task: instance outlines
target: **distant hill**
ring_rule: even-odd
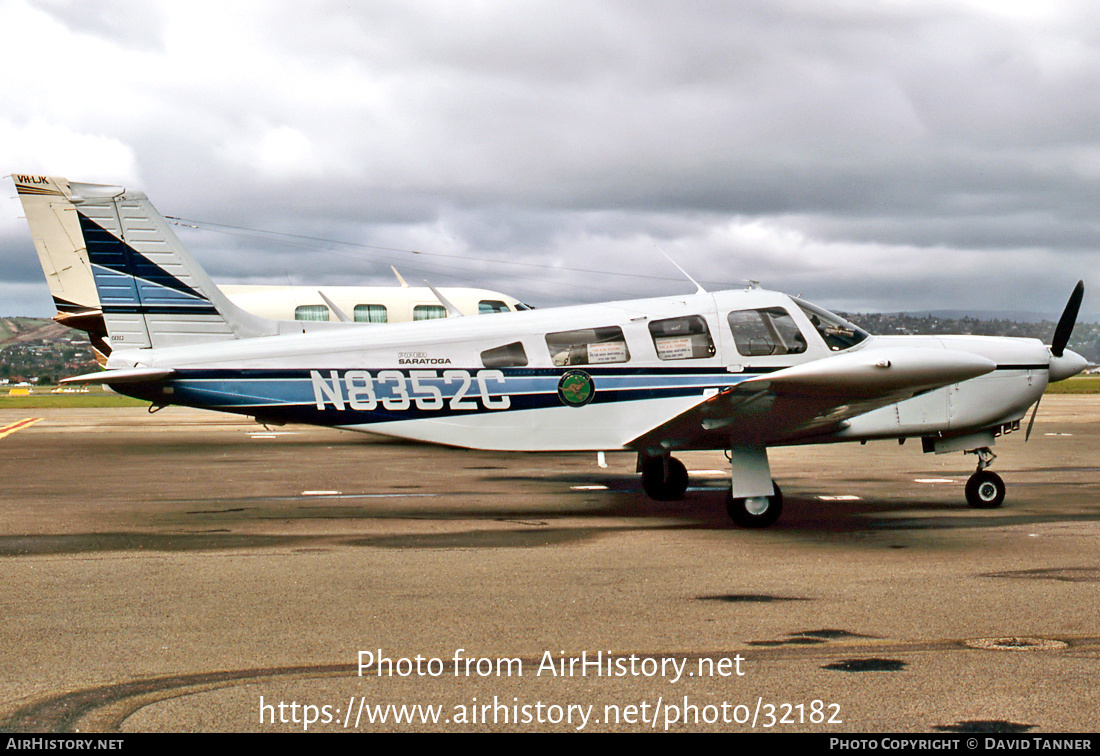
[[[51,319],[23,317],[6,317],[0,319],[0,348],[11,343],[21,343],[38,340],[55,340],[69,337],[73,334],[72,330],[55,322]]]
[[[1042,313],[1031,311],[1019,311],[1015,310],[993,311],[941,310],[933,311],[910,311],[902,314],[914,317],[930,317],[952,320],[972,319],[982,321],[1006,321],[1024,323],[1056,322],[1050,313]],[[1100,314],[1091,314],[1078,317],[1078,322],[1085,324],[1100,322]]]
[[[89,340],[83,332],[73,330],[46,318],[4,317],[0,319],[0,379],[6,379],[14,383],[24,381],[55,384],[60,378],[81,373],[95,371],[97,363],[94,358]]]
[[[886,335],[899,334],[927,335],[950,334],[1002,336],[1034,338],[1048,344],[1052,339],[1056,324],[1047,318],[1035,322],[1009,319],[979,319],[968,316],[953,318],[937,313],[950,313],[951,311],[918,313],[900,313],[842,314],[845,318],[874,334]],[[1095,322],[1077,322],[1068,346],[1094,364],[1100,362],[1100,325]]]

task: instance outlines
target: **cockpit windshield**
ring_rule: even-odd
[[[821,308],[798,299],[793,298],[832,351],[841,351],[853,347],[868,338],[869,334],[853,324]]]

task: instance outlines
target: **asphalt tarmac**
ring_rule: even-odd
[[[463,451],[298,426],[270,430],[235,417],[185,410],[26,410],[0,403],[0,430],[30,417],[41,418],[0,436],[0,731],[483,731],[1096,732],[1100,724],[1100,397],[1048,396],[1028,444],[1020,432],[999,440],[995,466],[1009,487],[1001,510],[969,510],[962,494],[975,457],[922,455],[918,441],[771,450],[773,473],[783,488],[786,509],[778,524],[764,531],[739,530],[725,517],[723,453],[684,453],[693,481],[684,502],[656,503],[643,495],[631,455],[609,454],[602,470],[593,455],[509,454]]]

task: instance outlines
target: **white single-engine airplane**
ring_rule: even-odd
[[[369,328],[342,328],[292,334],[231,304],[188,254],[168,224],[141,193],[107,188],[86,191],[73,203],[114,346],[106,371],[72,378],[66,382],[99,383],[158,406],[174,404],[245,414],[265,423],[301,422],[469,448],[509,451],[632,451],[647,494],[662,501],[683,497],[689,474],[672,452],[723,448],[732,460],[728,512],[739,525],[763,528],[779,517],[783,496],[771,477],[767,449],[773,446],[920,437],[925,452],[976,452],[979,467],[966,486],[966,498],[973,507],[998,507],[1006,496],[1003,480],[988,469],[996,436],[1015,430],[1050,381],[1064,380],[1085,368],[1085,359],[1066,348],[1083,296],[1083,282],[1076,286],[1049,347],[1033,339],[962,336],[872,336],[835,315],[799,299],[758,288],[668,297],[507,313],[491,318],[452,318]],[[201,334],[201,344],[171,345],[180,331]],[[139,347],[129,348],[132,333],[140,334]]]

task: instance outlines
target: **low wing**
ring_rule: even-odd
[[[674,449],[717,448],[740,445],[769,446],[837,430],[844,420],[931,390],[989,373],[996,368],[995,363],[981,356],[951,350],[927,348],[870,349],[821,359],[745,380],[710,397],[628,442],[626,446],[654,454]]]

